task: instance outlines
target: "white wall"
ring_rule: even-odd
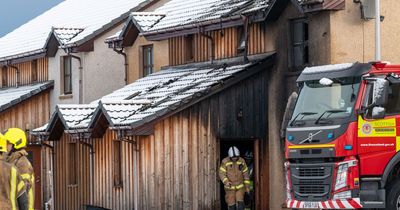
[[[118,32],[124,26],[121,24],[94,40],[94,51],[74,54],[75,56],[79,56],[82,61],[82,70],[83,94],[82,98],[84,103],[89,103],[100,98],[105,95],[110,93],[115,90],[125,86],[124,76],[125,78],[124,61],[123,56],[118,54],[108,47],[104,42],[106,38]],[[50,96],[51,112],[53,112],[57,104],[79,104],[79,63],[77,59],[72,58],[72,78],[73,82],[72,93],[71,95],[66,96],[61,93],[61,63],[60,65],[61,56],[65,56],[66,54],[63,49],[59,49],[55,57],[49,58],[49,79],[55,81],[54,88]]]

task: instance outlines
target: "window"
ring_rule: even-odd
[[[237,27],[237,51],[238,55],[240,55],[244,53],[245,52],[246,44],[246,38],[244,26],[239,26],[241,27]]]
[[[194,61],[194,46],[193,41],[194,43],[193,35],[189,35],[185,37],[185,45],[186,53],[185,58],[186,62],[190,62]]]
[[[122,155],[121,151],[122,149],[122,145],[121,141],[115,140],[114,139],[113,146],[113,173],[114,183],[114,187],[122,187]]]
[[[2,72],[0,73],[2,73],[1,77],[2,75],[2,81],[1,79],[2,83],[2,87],[7,87],[8,85],[8,74],[7,67],[5,66],[2,67]]]
[[[309,62],[309,49],[308,42],[309,38],[308,33],[308,23],[306,19],[294,19],[296,20],[292,20],[290,24],[291,28],[291,67],[292,65],[294,71],[296,71],[300,70],[306,66]]]
[[[400,114],[400,83],[393,83],[389,85],[388,96],[388,100],[386,105],[384,106],[386,115],[391,115]],[[366,93],[367,97],[364,98],[364,107],[366,107],[371,104],[372,104],[373,100],[372,98],[373,94],[373,84],[369,82],[366,89]],[[373,112],[369,111],[366,116],[370,118],[372,113]]]
[[[37,73],[37,60],[33,60],[31,63],[31,80],[32,82],[36,82],[38,80],[37,75],[38,71]]]
[[[68,184],[71,185],[76,185],[77,183],[77,152],[76,154],[77,147],[77,143],[73,142],[75,143],[68,143],[68,150],[67,148],[68,154],[68,158],[67,156],[68,164]]]
[[[143,77],[144,77],[152,73],[153,71],[154,62],[153,55],[153,46],[151,45],[147,45],[149,46],[143,46],[143,72]]]
[[[67,56],[63,56],[65,57],[61,57],[62,61],[62,69],[61,87],[61,93],[65,95],[70,94],[72,94],[72,62],[71,57]]]

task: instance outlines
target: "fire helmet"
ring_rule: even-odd
[[[0,133],[0,152],[6,153],[7,151],[7,142],[3,135]]]
[[[6,130],[4,134],[5,139],[10,143],[14,145],[14,149],[18,149],[25,148],[27,145],[27,140],[26,135],[24,131],[18,128],[11,128],[7,130]]]
[[[228,156],[232,158],[233,157],[238,157],[240,156],[240,152],[238,148],[234,146],[233,146],[229,148],[228,152]]]

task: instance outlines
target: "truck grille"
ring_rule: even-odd
[[[317,168],[299,168],[299,176],[304,177],[319,176],[323,176],[325,175],[325,171],[323,167],[319,167]]]
[[[293,192],[296,200],[320,201],[324,201],[330,199],[331,184],[333,177],[333,173],[334,163],[322,163],[320,164],[291,164],[290,168],[291,172],[291,179],[293,186]]]

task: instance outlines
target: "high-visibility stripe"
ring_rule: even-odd
[[[233,162],[228,162],[224,164],[226,165],[225,166],[233,165]]]
[[[241,165],[243,163],[241,161],[237,161],[236,163],[237,165]]]
[[[28,203],[29,201],[28,209],[30,210],[34,210],[34,199],[33,191],[32,187],[29,191],[28,196],[29,196],[29,200]]]
[[[240,189],[244,187],[244,186],[245,185],[242,184],[238,185],[234,188],[239,189]]]
[[[252,183],[248,180],[245,180],[244,183],[246,184],[250,184]]]
[[[26,180],[31,181],[31,175],[29,174],[21,174],[22,179]]]
[[[227,172],[225,168],[221,167],[220,166],[220,171]]]
[[[16,191],[20,192],[23,188],[25,186],[24,181],[20,181],[18,185],[18,189],[17,187],[18,190]]]
[[[222,181],[223,182],[227,181],[229,179],[225,177]]]
[[[12,210],[16,210],[16,192],[17,188],[16,184],[17,180],[17,171],[13,166],[11,169],[11,180],[10,197],[11,204],[12,206]]]
[[[328,148],[335,147],[335,144],[322,144],[318,145],[295,145],[287,147],[290,149],[299,149],[314,148]]]
[[[243,172],[247,172],[248,171],[248,167],[244,168]]]

